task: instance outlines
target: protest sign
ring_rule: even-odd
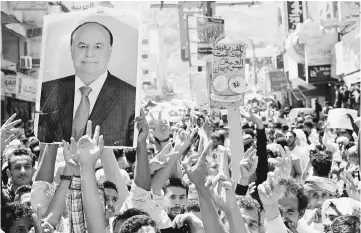
[[[329,128],[349,129],[352,130],[353,128],[350,120],[346,114],[350,114],[353,118],[355,122],[357,117],[357,112],[356,110],[340,108],[336,108],[338,109],[333,109],[329,111],[327,120],[329,123]]]
[[[245,92],[247,87],[245,76],[245,66],[246,44],[220,44],[216,43],[218,44],[214,44],[213,51],[212,83],[211,92],[211,98],[216,101],[223,102],[235,102],[240,100]]]
[[[220,39],[225,37],[224,19],[215,18],[200,16],[189,16],[188,19],[188,31],[189,43],[190,65],[193,66],[204,66],[206,60],[211,58],[212,50],[213,43]]]
[[[114,147],[131,147],[136,146],[136,136],[133,118],[139,114],[140,97],[141,81],[139,77],[138,64],[141,41],[141,35],[139,15],[121,12],[116,9],[106,8],[95,8],[89,10],[53,15],[44,16],[44,22],[42,42],[42,49],[36,109],[41,114],[37,114],[35,128],[36,134],[40,141],[47,143],[59,142],[63,139],[69,141],[71,137],[80,138],[83,134],[88,119],[92,121],[93,130],[98,124],[100,128],[100,134],[104,136],[105,146]]]

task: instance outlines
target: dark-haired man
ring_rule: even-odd
[[[159,233],[161,232],[156,224],[154,220],[153,220],[149,217],[145,215],[136,215],[127,220],[123,225],[120,231],[120,233]]]
[[[120,230],[123,224],[129,219],[134,216],[141,215],[147,216],[149,217],[148,213],[140,209],[135,208],[131,208],[127,210],[118,215],[116,215],[114,220],[113,221],[112,226],[113,224],[113,231],[114,233],[118,233]]]
[[[73,176],[69,189],[69,192],[66,199],[67,207],[68,211],[70,232],[83,232],[86,226],[84,214],[84,209],[82,206],[83,202],[82,201],[81,178],[79,177]],[[107,232],[111,232],[110,231],[109,219],[115,216],[116,213],[119,212],[120,207],[118,204],[119,195],[118,194],[118,190],[115,184],[109,181],[105,181],[98,185],[98,193],[102,204],[105,217],[105,223]]]
[[[268,233],[276,232],[279,233],[293,232],[302,233],[316,233],[316,231],[309,226],[307,224],[302,218],[306,210],[308,203],[308,198],[301,183],[291,178],[280,178],[278,168],[273,172],[268,173],[267,180],[258,186],[259,195],[265,210],[265,225]]]
[[[184,213],[187,200],[188,192],[188,188],[187,184],[180,179],[178,178],[170,178],[166,183],[163,189],[164,193],[164,198],[165,210],[168,215],[172,221],[177,215]]]
[[[19,232],[24,233],[28,233],[34,225],[34,223],[32,217],[33,212],[31,208],[32,207],[27,206],[27,205],[16,202],[13,202],[8,204],[1,208],[1,228],[4,232],[9,233],[17,233]]]
[[[28,205],[30,208],[31,206],[31,186],[29,185],[22,185],[24,186],[20,186],[15,193],[15,196],[14,201],[16,202],[20,202],[20,203]]]
[[[19,148],[12,151],[8,158],[8,166],[7,173],[8,177],[12,179],[11,185],[2,188],[1,203],[1,207],[8,203],[14,201],[16,191],[20,186],[25,185],[30,185],[32,180],[33,175],[35,171],[34,167],[35,161],[32,154],[29,149],[22,147]]]
[[[135,87],[121,80],[114,76],[107,70],[109,61],[111,57],[113,45],[113,36],[109,29],[97,22],[87,22],[77,27],[72,33],[70,40],[71,54],[75,71],[75,75],[70,76],[51,81],[45,82],[42,85],[40,105],[42,114],[40,113],[38,135],[41,142],[59,142],[63,139],[69,141],[71,136],[77,140],[84,134],[88,119],[93,122],[93,131],[96,125],[100,125],[101,130],[100,134],[104,137],[105,146],[132,146],[134,124],[133,122],[135,110],[135,97],[136,91]]]

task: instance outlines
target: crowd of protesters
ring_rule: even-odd
[[[105,149],[103,139],[98,125],[93,132],[92,121],[88,122],[85,135],[76,142],[73,138],[60,144],[42,144],[34,137],[14,136],[14,129],[22,120],[15,120],[15,114],[1,126],[2,182],[1,211],[1,228],[3,232],[30,232],[43,233],[47,232],[94,233],[110,232],[119,233],[171,232],[198,233],[255,232],[276,233],[353,233],[360,232],[360,151],[359,120],[347,115],[353,129],[330,129],[327,117],[321,120],[317,114],[302,115],[290,123],[271,118],[265,120],[251,110],[241,110],[243,135],[244,153],[240,155],[231,154],[230,148],[229,131],[226,120],[215,124],[207,113],[190,110],[184,113],[180,122],[171,125],[160,115],[155,117],[144,109],[135,120],[137,127],[137,148]],[[234,156],[243,156],[239,166],[241,177],[231,177],[232,171],[230,165]],[[152,119],[147,121],[146,114]]]

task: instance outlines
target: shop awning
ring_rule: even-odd
[[[299,87],[291,89],[291,91],[294,96],[298,101],[303,100],[307,99],[306,98],[306,97],[303,93]]]
[[[2,26],[4,24],[19,23],[21,22],[14,16],[10,15],[9,15],[2,11],[1,14],[1,22]]]

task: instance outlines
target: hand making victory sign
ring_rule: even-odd
[[[7,145],[13,140],[16,139],[14,126],[15,126],[21,122],[21,119],[15,120],[17,121],[12,122],[16,116],[18,114],[14,113],[1,127],[0,129],[1,147],[1,155]]]
[[[151,113],[149,114],[154,124],[154,129],[153,129],[149,132],[152,133],[154,136],[155,137],[161,141],[163,141],[169,138],[170,131],[170,127],[168,123],[165,119],[162,119],[162,111],[160,111],[158,115],[158,119],[157,120],[155,119],[153,114]]]

